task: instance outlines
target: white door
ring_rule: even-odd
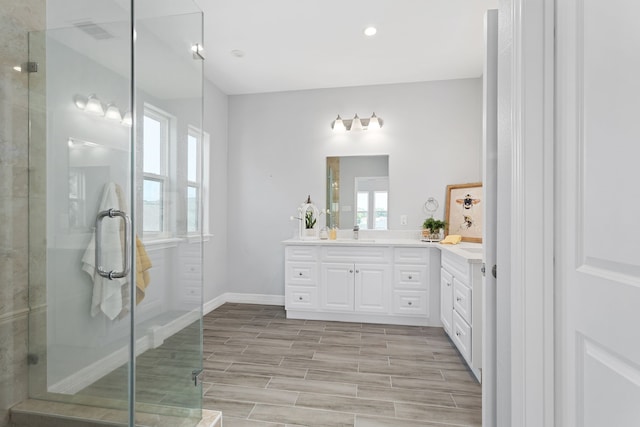
[[[487,272],[482,277],[482,304],[483,310],[482,329],[482,395],[483,425],[489,426],[497,424],[496,406],[497,402],[497,335],[498,329],[497,320],[497,286],[496,277],[492,274],[493,266],[497,264],[497,210],[498,162],[497,133],[498,33],[498,10],[488,10],[485,16],[485,43],[483,81],[483,187],[484,191],[483,216],[483,260]],[[504,326],[500,325],[500,332],[504,332]]]
[[[629,0],[563,0],[556,3],[557,12],[556,151],[556,291],[556,350],[557,357],[556,426],[640,426],[640,220],[640,169],[638,162],[640,153],[640,2]]]
[[[355,310],[359,312],[388,313],[389,309],[388,306],[390,299],[390,288],[387,283],[391,283],[389,265],[363,264],[355,264]]]
[[[322,308],[329,310],[344,311],[353,311],[354,307],[354,265],[349,263],[321,263],[321,286],[322,298],[321,300]]]

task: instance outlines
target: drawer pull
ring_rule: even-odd
[[[408,279],[411,280],[412,278],[411,274],[410,276],[409,274]]]
[[[410,302],[409,300],[408,305],[411,306],[412,304],[411,300]]]
[[[299,272],[299,276],[303,276],[303,273],[301,272]]]
[[[456,297],[456,301],[460,302],[461,300],[462,302],[462,298],[460,297]]]
[[[301,302],[303,299],[303,297],[301,296],[298,298]]]

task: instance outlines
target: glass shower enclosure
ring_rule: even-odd
[[[202,195],[203,101],[202,14],[192,1],[122,0],[47,0],[47,31],[29,34],[29,108],[30,120],[29,245],[30,249],[29,398],[64,405],[81,405],[87,418],[103,418],[110,412],[121,425],[196,425],[201,418],[202,324]]]

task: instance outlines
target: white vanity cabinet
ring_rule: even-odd
[[[289,307],[293,307],[297,309],[315,309],[318,305],[318,293],[317,289],[318,281],[318,249],[312,246],[287,246],[285,249],[285,305]]]
[[[444,328],[468,364],[477,379],[481,382],[482,352],[482,294],[481,265],[477,257],[464,257],[464,250],[454,252],[443,249],[441,256],[441,318]]]
[[[390,243],[361,243],[347,244],[322,241],[314,244],[310,242],[299,244],[285,242],[285,308],[289,318],[433,326],[440,326],[439,287],[439,249],[413,242],[413,246],[397,245]]]
[[[388,292],[389,268],[388,264],[331,263],[321,263],[321,279],[322,286],[321,309],[333,311],[357,312],[388,313]]]

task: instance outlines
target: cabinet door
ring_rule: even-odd
[[[360,312],[388,313],[389,309],[390,293],[391,289],[390,282],[390,269],[388,265],[365,264],[355,264],[355,311]]]
[[[354,307],[354,265],[343,263],[322,263],[322,279],[321,283],[322,303],[322,308],[335,311],[353,311]]]
[[[453,298],[453,277],[445,269],[441,269],[441,320],[443,324],[443,327],[447,333],[451,336],[452,332]]]

